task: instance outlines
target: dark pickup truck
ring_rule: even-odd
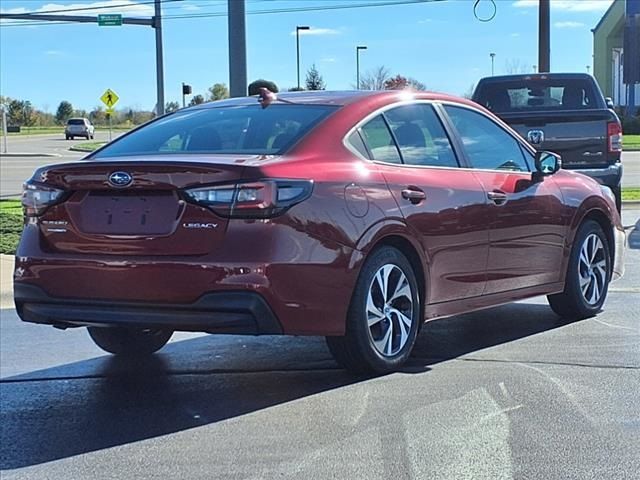
[[[619,211],[621,204],[621,187],[622,167],[621,163],[622,131],[619,119],[592,76],[578,73],[545,73],[487,77],[480,80],[473,94],[473,100],[492,111],[517,131],[536,149],[553,151],[561,155],[563,168],[578,171],[613,189]]]

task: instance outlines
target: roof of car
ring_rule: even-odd
[[[342,106],[359,101],[376,98],[387,97],[391,100],[396,98],[400,99],[404,96],[410,95],[411,98],[458,101],[465,102],[465,100],[449,95],[432,92],[419,92],[408,90],[385,90],[379,91],[358,90],[354,91],[318,91],[284,92],[276,94],[278,99],[284,101],[283,103],[291,102],[297,104],[322,105],[331,105]],[[240,97],[204,103],[190,108],[215,108],[231,106],[254,105],[258,102],[258,96],[251,96],[249,97]]]

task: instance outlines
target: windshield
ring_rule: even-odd
[[[265,109],[257,105],[197,109],[181,111],[160,119],[114,142],[96,154],[94,158],[103,158],[130,155],[146,155],[186,153],[260,154],[281,154],[300,139],[304,134],[337,108],[332,106],[302,105],[273,105]]]
[[[482,105],[495,112],[512,112],[550,110],[567,110],[599,108],[593,88],[590,82],[580,79],[543,79],[535,78],[523,79],[501,82],[487,82],[479,91],[474,100]]]
[[[68,125],[84,125],[84,120],[82,119],[69,119],[68,121]]]

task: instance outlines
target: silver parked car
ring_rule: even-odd
[[[72,118],[69,119],[65,128],[65,136],[67,140],[72,139],[76,136],[84,137],[88,140],[89,139],[93,139],[94,137],[95,128],[87,118]]]

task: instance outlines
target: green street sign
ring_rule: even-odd
[[[98,22],[99,26],[122,26],[122,14],[98,14]]]

